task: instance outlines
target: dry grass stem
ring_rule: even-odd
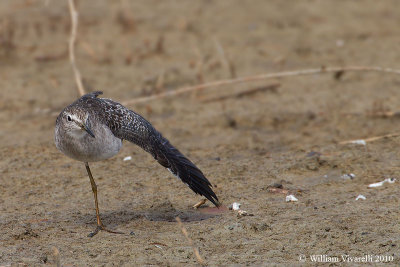
[[[59,248],[53,247],[53,255],[55,259],[55,263],[57,267],[61,267],[60,253],[58,249]]]
[[[207,103],[212,102],[225,100],[231,98],[241,98],[246,96],[250,96],[255,94],[261,92],[269,91],[276,92],[276,89],[281,85],[278,83],[275,83],[271,84],[254,88],[247,89],[232,95],[226,95],[218,97],[202,100],[202,102],[206,102]]]
[[[189,236],[186,229],[183,224],[180,218],[178,217],[175,218],[178,223],[179,227],[180,227],[183,234],[189,243],[191,247],[192,247],[196,258],[198,262],[202,265],[206,265],[205,262],[200,255],[198,248],[194,246],[192,239]]]
[[[338,144],[344,145],[345,144],[356,144],[361,142],[359,141],[364,141],[366,143],[374,141],[385,138],[390,138],[400,136],[400,132],[396,132],[398,133],[393,133],[384,135],[371,137],[362,139],[358,139],[343,141]]]
[[[212,87],[215,88],[220,86],[255,81],[257,81],[275,78],[280,78],[292,76],[298,76],[318,74],[326,73],[345,72],[355,71],[366,72],[382,72],[389,73],[400,74],[400,70],[396,69],[379,67],[357,66],[350,66],[346,67],[323,67],[315,69],[307,69],[303,70],[289,71],[273,73],[269,73],[257,75],[236,78],[234,79],[228,79],[210,82],[197,85],[184,87],[176,90],[164,92],[161,93],[129,100],[122,103],[124,105],[129,105],[164,98],[170,96],[174,96],[182,94],[188,92]]]
[[[71,32],[69,42],[69,56],[71,65],[74,73],[75,79],[77,85],[78,91],[81,96],[85,94],[85,91],[82,82],[81,76],[79,71],[76,65],[75,58],[75,52],[74,48],[75,48],[76,35],[78,23],[78,12],[77,12],[75,7],[74,0],[69,0],[69,7],[71,18]]]
[[[90,57],[97,63],[98,61],[98,57],[96,56],[96,52],[94,50],[90,45],[89,43],[85,42],[80,42],[81,46]]]
[[[222,46],[218,40],[214,37],[214,41],[218,55],[219,53],[221,63],[224,67],[230,74],[230,78],[236,78],[235,68],[234,67],[232,63],[226,55],[224,48]]]
[[[384,111],[380,112],[375,112],[369,116],[375,117],[388,118],[396,116],[399,116],[400,114],[400,112],[399,111],[393,112],[395,111]]]

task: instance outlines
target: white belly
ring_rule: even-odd
[[[63,138],[59,138],[60,135],[56,133],[56,145],[58,149],[66,155],[76,160],[85,162],[89,162],[98,161],[110,158],[118,153],[122,146],[122,140],[114,136],[109,128],[105,126],[98,125],[98,127],[94,127],[93,131],[95,134],[94,138],[85,132],[83,131],[78,134],[63,135]]]

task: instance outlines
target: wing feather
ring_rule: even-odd
[[[150,154],[163,166],[189,186],[195,193],[205,197],[218,207],[219,205],[218,198],[211,188],[211,184],[199,168],[198,168],[165,138],[146,120],[142,116],[126,108],[120,104],[111,100],[102,98],[96,98],[98,91],[96,96],[92,98],[97,104],[102,106],[104,112],[102,115],[103,122],[107,124],[116,137],[127,140],[139,146]]]

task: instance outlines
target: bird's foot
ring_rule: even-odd
[[[97,225],[96,229],[91,233],[87,235],[89,236],[87,237],[92,237],[94,236],[101,230],[111,233],[116,234],[125,234],[123,233],[118,231],[114,231],[107,228],[103,225]]]

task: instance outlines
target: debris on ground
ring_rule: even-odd
[[[366,145],[366,141],[362,139],[358,139],[360,140],[355,140],[350,142],[350,143],[360,145],[364,145],[365,146]]]
[[[229,206],[229,210],[232,210],[237,211],[238,215],[238,217],[247,216],[253,216],[255,215],[247,212],[248,211],[242,210],[240,208],[241,204],[237,202],[235,202]]]
[[[396,178],[386,178],[386,179],[380,182],[373,183],[368,185],[368,188],[374,188],[382,186],[383,184],[387,182],[388,183],[394,183],[396,180]]]
[[[296,202],[299,200],[293,195],[290,195],[286,196],[286,202]]]
[[[358,201],[356,200],[362,199],[360,200],[364,200],[367,198],[365,196],[360,194],[360,195],[357,196],[355,200]]]
[[[123,161],[128,161],[132,159],[132,157],[131,156],[127,156],[125,157],[124,157]]]
[[[351,179],[351,180],[355,178],[357,176],[353,173],[348,173],[350,174],[344,174],[340,177],[342,178],[345,179]]]

